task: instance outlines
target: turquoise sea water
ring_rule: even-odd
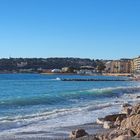
[[[135,81],[117,81],[89,82],[83,82],[73,81],[69,82],[59,80],[62,78],[105,78],[102,76],[89,76],[67,75],[51,75],[29,74],[1,74],[0,77],[0,129],[1,133],[12,131],[33,131],[37,130],[41,131],[44,127],[48,130],[52,130],[53,128],[67,126],[82,124],[87,123],[94,122],[98,116],[102,116],[109,113],[113,113],[117,111],[123,103],[127,102],[131,102],[136,100],[134,97],[132,101],[132,96],[139,94],[140,90],[140,83]],[[107,78],[111,78],[115,79],[118,77],[104,77]],[[124,77],[120,77],[120,78],[124,79]]]

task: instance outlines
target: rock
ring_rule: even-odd
[[[122,113],[126,114],[128,117],[132,112],[132,108],[126,107],[124,109],[123,107]]]
[[[131,105],[127,103],[122,105],[122,109],[121,113],[125,114],[130,115],[132,111],[132,105]]]
[[[104,122],[104,118],[98,118],[96,121],[97,124],[102,124],[103,126]]]
[[[108,115],[104,118],[98,118],[96,122],[98,123],[96,124],[102,124],[105,129],[115,128],[113,127],[117,126],[121,126],[120,125],[122,121],[122,120],[126,118],[126,114],[116,114],[112,115]]]
[[[130,115],[132,111],[132,106],[128,104],[129,105],[123,105],[123,107],[121,113],[128,115]]]
[[[122,121],[126,118],[126,114],[124,115],[125,114],[118,116],[114,124],[116,126],[120,126]]]
[[[98,118],[96,122],[99,124],[103,124],[105,121],[114,122],[115,122],[118,117],[123,118],[127,117],[126,116],[126,114],[115,114],[113,115],[108,115],[103,118]]]
[[[137,134],[131,130],[127,130],[127,135],[133,137]]]
[[[137,138],[138,139],[139,138],[140,140],[140,134],[138,134],[133,138]]]
[[[140,103],[138,104],[134,106],[133,106],[132,110],[131,115],[136,114],[140,114]]]
[[[122,105],[123,109],[125,107],[132,107],[132,105],[127,103],[126,103]]]
[[[140,132],[140,114],[136,114],[138,115],[133,115],[129,117],[121,122],[121,126],[120,129],[125,130],[125,129],[129,129],[133,131],[135,134],[139,134]]]
[[[108,140],[108,137],[105,135],[101,135],[97,136],[98,140]]]
[[[136,98],[140,98],[140,96],[136,96]]]
[[[98,138],[97,135],[89,135],[87,136],[86,136],[78,138],[74,138],[74,140],[102,140]],[[72,140],[70,139],[64,139],[67,140]],[[57,138],[56,140],[58,140]],[[62,139],[61,138],[61,140],[62,140]]]
[[[111,140],[116,138],[122,135],[127,135],[132,137],[136,135],[133,131],[126,129],[127,130],[123,130],[117,129],[119,130],[116,129],[114,130],[113,131],[109,133],[108,138],[109,139]]]
[[[103,125],[103,128],[108,129],[114,128],[114,123],[109,121],[105,121]]]
[[[103,135],[94,134],[96,135],[92,135],[92,137],[86,140],[101,140],[102,136]],[[82,139],[85,140],[85,139],[86,138]],[[91,136],[90,134],[89,136]]]
[[[104,118],[105,121],[115,122],[118,116],[119,117],[120,115],[124,115],[127,116],[124,114],[115,114],[113,115],[109,115]]]
[[[115,140],[131,140],[131,136],[123,135],[120,136],[114,139]]]
[[[72,140],[73,139],[83,137],[88,135],[88,133],[83,129],[78,129],[76,130],[71,132],[69,136]]]

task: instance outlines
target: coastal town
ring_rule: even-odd
[[[0,0],[0,85],[0,140],[140,140],[140,17],[140,0],[48,0]]]
[[[139,74],[140,72],[140,57],[135,57],[137,58],[129,59],[109,60],[93,60],[89,59],[71,58],[24,58],[14,58],[0,59],[0,73],[34,73],[53,74],[70,74],[89,75],[96,75],[100,74],[104,75],[123,76],[130,76],[133,74]]]

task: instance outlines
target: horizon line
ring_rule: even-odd
[[[61,58],[59,59],[63,58],[61,59],[66,58],[71,58],[80,59],[84,59],[97,60],[109,60],[107,61],[111,60],[115,60],[128,59],[132,59],[140,57],[139,56],[131,58],[129,57],[125,57],[127,58],[123,57],[124,58],[111,59],[98,58],[94,58],[82,57],[69,57],[71,56],[65,57],[61,57],[55,56],[57,57],[0,57],[0,59],[21,59],[19,58],[26,59],[48,59],[53,58],[51,59],[56,58]]]

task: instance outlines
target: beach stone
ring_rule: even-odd
[[[132,111],[132,105],[127,103],[122,105],[122,109],[121,113],[126,114],[127,114],[128,117],[131,113]]]
[[[97,124],[102,124],[103,126],[104,122],[104,118],[98,118],[96,121]]]
[[[122,113],[123,113],[129,116],[132,112],[132,108],[126,107],[124,109],[123,107]]]
[[[112,115],[108,115],[101,119],[100,117],[100,120],[106,121],[115,122],[118,117],[126,117],[126,114],[114,114]]]
[[[140,114],[140,103],[136,104],[135,106],[133,106],[132,110],[131,115],[136,114]]]
[[[114,128],[114,123],[109,121],[105,121],[103,125],[103,128],[108,129]]]
[[[122,114],[118,116],[114,124],[116,126],[120,126],[122,121],[127,117],[126,114]]]
[[[97,136],[98,140],[108,140],[108,136],[104,134],[105,135],[99,135]]]
[[[79,137],[81,138],[76,138],[76,140],[101,140],[95,135],[87,135],[89,136]]]
[[[72,140],[73,139],[83,137],[88,135],[88,133],[83,129],[78,129],[76,130],[71,132],[69,136]]]
[[[133,137],[137,134],[131,130],[127,130],[127,135]]]
[[[136,96],[136,98],[140,98],[140,96]]]
[[[132,107],[132,105],[127,103],[126,103],[122,105],[123,108],[128,107]]]
[[[104,122],[105,121],[115,122],[117,118],[120,114],[116,114],[112,115],[108,115],[104,118]]]
[[[128,115],[130,115],[132,111],[132,106],[126,105],[128,106],[124,106],[122,109],[121,113]]]
[[[132,136],[122,135],[118,137],[112,140],[132,140],[131,137]]]
[[[116,129],[112,131],[111,131],[108,136],[109,139],[112,140],[122,135],[127,135],[132,137],[136,135],[132,130],[127,129],[125,130]]]
[[[138,115],[133,115],[127,118],[121,122],[121,126],[120,129],[125,130],[125,129],[129,129],[133,131],[135,134],[139,134],[140,132],[140,114],[136,114]]]
[[[140,139],[140,134],[137,134],[134,138]]]

